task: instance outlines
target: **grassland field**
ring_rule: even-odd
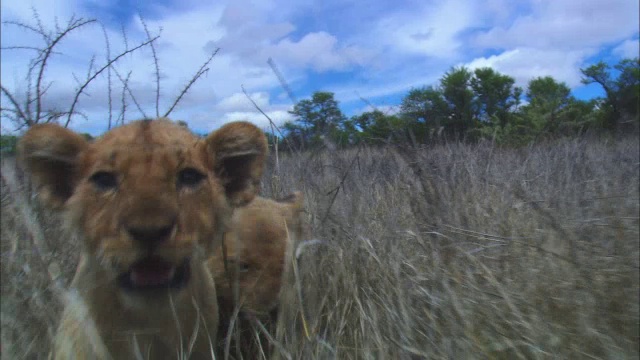
[[[278,323],[270,331],[273,354],[261,354],[272,358],[316,359],[635,359],[639,358],[640,150],[638,137],[588,138],[560,140],[517,149],[502,148],[487,142],[476,144],[449,143],[425,147],[365,147],[346,150],[280,154],[277,160],[272,153],[263,182],[263,196],[278,197],[299,189],[305,196],[307,218],[314,236],[296,244],[294,268],[283,295]],[[13,157],[3,154],[1,201],[1,354],[3,359],[46,359],[62,307],[59,294],[67,287],[77,264],[80,249],[77,241],[63,230],[59,216],[42,208],[30,193]]]

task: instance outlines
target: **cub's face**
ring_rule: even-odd
[[[190,283],[194,264],[205,259],[220,243],[235,207],[242,206],[251,200],[257,192],[266,153],[266,141],[261,131],[249,123],[232,123],[204,138],[199,138],[184,128],[166,120],[142,120],[112,130],[91,144],[69,130],[50,124],[35,126],[26,133],[19,146],[20,156],[46,204],[66,209],[70,224],[82,237],[89,260],[98,265],[109,281],[124,293],[144,296],[158,290],[178,290]]]
[[[303,195],[299,192],[295,192],[283,200],[275,201],[259,197],[245,207],[235,212],[231,224],[231,229],[225,236],[224,250],[219,247],[209,261],[209,267],[214,277],[219,305],[223,309],[232,309],[238,305],[245,311],[258,314],[265,314],[275,309],[278,304],[282,278],[287,261],[286,257],[287,248],[308,236],[308,229],[303,220]]]

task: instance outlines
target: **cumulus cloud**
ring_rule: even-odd
[[[358,47],[350,46],[339,46],[338,41],[336,37],[325,32],[317,32],[306,34],[303,38],[296,42],[292,41],[288,39],[284,39],[274,46],[266,51],[273,56],[291,66],[302,67],[308,66],[319,72],[330,70],[343,70],[352,65],[364,65],[369,57],[369,53],[365,50]]]
[[[264,65],[269,57],[276,59],[280,64],[297,69],[312,69],[320,72],[331,70],[345,70],[352,66],[363,65],[369,56],[366,50],[357,46],[342,44],[336,36],[324,31],[314,32],[309,32],[296,40],[293,34],[296,28],[290,21],[273,21],[271,16],[267,16],[258,9],[245,1],[238,1],[227,5],[217,25],[225,29],[225,34],[218,39],[210,41],[207,46],[211,48],[220,47],[226,52],[233,55],[238,61],[255,65]]]
[[[586,54],[584,51],[540,50],[532,48],[516,48],[494,56],[477,58],[465,65],[471,69],[486,67],[490,67],[500,72],[514,77],[517,85],[525,87],[531,78],[542,76],[551,76],[558,80],[566,83],[569,87],[579,86],[581,77],[579,68]]]
[[[587,47],[596,47],[608,42],[621,40],[638,32],[638,21],[639,5],[638,1],[618,0],[603,1],[597,0],[566,0],[562,1],[535,1],[530,3],[531,10],[517,15],[512,23],[507,26],[503,24],[478,34],[474,42],[477,47],[506,49],[523,46],[550,49],[581,50]]]
[[[375,42],[382,41],[387,48],[395,52],[396,51],[441,58],[448,58],[456,56],[463,43],[459,37],[461,32],[477,24],[474,1],[453,0],[444,2],[426,2],[416,9],[406,9],[382,18],[375,27],[374,36],[370,39]]]
[[[257,111],[251,112],[235,112],[225,113],[222,119],[224,123],[232,121],[249,121],[255,124],[264,130],[269,129],[270,124],[268,119],[262,114]],[[293,116],[285,109],[281,110],[273,110],[265,112],[274,122],[277,126],[281,126],[284,122],[293,120]]]
[[[622,58],[635,58],[640,57],[640,39],[631,39],[623,42],[617,46],[613,49],[613,53]]]
[[[255,106],[251,102],[244,93],[238,92],[240,93],[235,93],[219,101],[216,106],[216,109],[223,112],[243,112],[255,110]],[[269,94],[265,92],[257,92],[249,94],[249,95],[254,102],[261,108],[265,107],[269,105]]]
[[[251,102],[243,92],[237,92],[221,99],[214,104],[194,108],[189,117],[189,124],[194,128],[204,131],[211,131],[224,124],[231,121],[250,121],[264,129],[269,128],[269,121]],[[288,112],[293,107],[285,104],[274,104],[270,99],[269,93],[265,92],[250,92],[249,96],[271,119],[278,126],[293,118]]]
[[[256,60],[263,63],[267,60],[261,57],[265,48],[270,46],[284,37],[292,33],[295,29],[294,25],[289,22],[268,22],[269,17],[264,17],[257,8],[247,1],[239,1],[230,3],[226,6],[217,24],[224,30],[224,34],[217,39],[211,41],[207,46],[216,47],[221,47],[227,52],[234,55],[238,58],[244,60]]]

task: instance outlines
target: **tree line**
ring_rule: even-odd
[[[640,59],[622,59],[613,67],[603,62],[581,69],[583,84],[598,84],[605,96],[587,100],[576,99],[566,84],[548,76],[533,78],[524,89],[515,85],[515,79],[487,67],[473,70],[463,67],[454,67],[444,74],[437,85],[411,89],[403,98],[396,113],[390,114],[376,109],[348,118],[341,110],[332,92],[316,91],[311,98],[299,101],[290,112],[295,120],[284,123],[281,136],[267,135],[270,143],[278,142],[281,149],[303,149],[329,145],[346,147],[361,144],[375,145],[394,143],[428,143],[447,140],[474,141],[487,137],[501,144],[524,145],[533,141],[561,136],[573,136],[589,131],[604,132],[625,131],[638,132],[640,121]],[[14,154],[17,137],[3,134],[0,138],[0,152]]]
[[[575,98],[566,84],[548,76],[533,78],[525,89],[515,85],[515,79],[487,67],[471,70],[465,67],[454,67],[444,74],[437,85],[411,89],[402,100],[397,113],[391,114],[375,109],[349,118],[341,111],[333,93],[320,91],[314,93],[311,98],[299,101],[290,112],[295,119],[284,124],[284,137],[270,139],[295,148],[311,148],[329,143],[341,146],[349,146],[357,144],[379,144],[403,142],[425,143],[442,140],[474,141],[483,138],[490,138],[502,144],[521,145],[545,138],[576,135],[588,131],[613,131],[629,129],[638,130],[640,91],[640,60],[636,58],[622,60],[612,66],[603,62],[581,69],[583,84],[598,84],[602,89],[605,96],[584,101]]]

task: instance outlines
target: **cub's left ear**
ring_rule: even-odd
[[[268,149],[266,137],[262,131],[253,124],[246,122],[234,122],[226,125],[209,135],[206,139],[207,152],[213,156],[214,170],[224,186],[227,198],[232,206],[238,207],[243,206],[250,202],[259,191],[261,178]]]
[[[64,205],[74,192],[79,179],[78,174],[78,157],[88,146],[86,139],[79,134],[55,124],[46,123],[32,126],[18,142],[18,159],[25,166],[35,185],[39,190],[39,196],[45,205],[55,209]]]

